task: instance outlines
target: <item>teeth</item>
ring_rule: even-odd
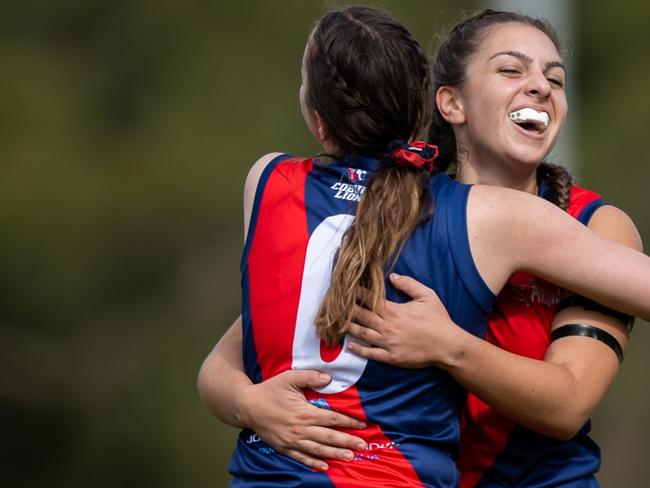
[[[530,122],[534,122],[542,124],[545,129],[548,125],[549,119],[548,113],[544,112],[539,112],[531,108],[525,108],[512,112],[508,114],[509,119],[514,122],[523,123]]]

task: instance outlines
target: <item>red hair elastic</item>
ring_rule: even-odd
[[[428,172],[432,171],[434,163],[439,153],[438,146],[429,144],[423,141],[414,141],[408,144],[403,140],[393,140],[388,147],[389,154],[392,160],[396,165],[405,166],[411,166],[417,168],[425,168]]]

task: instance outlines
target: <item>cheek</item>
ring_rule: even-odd
[[[555,98],[554,103],[555,113],[557,118],[561,124],[564,124],[566,118],[568,113],[568,105],[565,94],[558,94]]]

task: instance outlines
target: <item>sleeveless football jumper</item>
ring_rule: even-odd
[[[592,488],[600,486],[593,475],[600,469],[600,449],[589,436],[590,426],[589,421],[572,440],[563,441],[539,434],[512,422],[470,393],[462,419],[461,448],[458,466],[461,472],[461,488],[494,488],[498,487],[521,488]],[[528,273],[515,273],[499,294],[489,320],[486,340],[512,353],[536,359],[543,359],[550,342],[550,330],[562,293],[560,288]],[[599,194],[574,185],[571,190],[567,212],[586,226],[594,212],[605,204]],[[546,197],[546,189],[542,186],[539,196]]]
[[[409,487],[449,488],[458,486],[459,476],[455,462],[459,445],[460,414],[468,395],[447,373],[437,368],[403,369],[358,357],[344,349],[347,338],[337,347],[327,348],[315,335],[314,318],[330,282],[330,275],[343,234],[353,220],[356,205],[365,190],[365,184],[380,163],[372,159],[348,156],[327,165],[316,159],[297,159],[285,154],[272,161],[262,173],[255,198],[249,230],[242,257],[243,321],[243,355],[245,371],[255,384],[290,369],[314,369],[331,374],[333,382],[318,391],[307,390],[307,398],[318,407],[331,409],[367,421],[368,428],[354,432],[368,442],[368,450],[356,453],[354,462],[331,461],[328,472],[317,472],[273,450],[250,430],[241,431],[228,469],[233,476],[232,487]],[[418,227],[407,240],[393,271],[413,277],[436,291],[454,321],[474,335],[485,336],[488,314],[496,298],[479,275],[471,256],[467,234],[466,207],[470,186],[455,182],[443,173],[431,177],[430,192],[434,210],[432,216]],[[408,299],[386,283],[388,299],[403,302]]]

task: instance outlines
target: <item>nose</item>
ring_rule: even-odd
[[[552,88],[550,83],[543,72],[539,70],[536,70],[529,73],[529,77],[526,86],[526,93],[531,96],[541,99],[546,99],[551,95]]]

